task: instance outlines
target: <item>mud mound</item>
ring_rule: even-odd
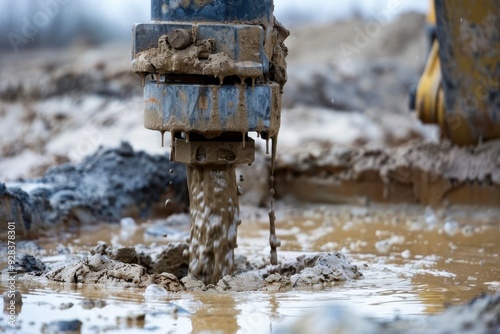
[[[63,224],[67,226],[103,222],[115,222],[124,216],[135,215],[147,217],[155,203],[168,193],[175,203],[187,207],[188,203],[184,166],[170,162],[168,156],[151,156],[143,152],[135,152],[129,144],[123,143],[120,147],[113,149],[100,149],[94,154],[88,157],[80,164],[67,164],[51,168],[41,179],[10,184],[0,184],[0,218],[4,221],[15,221],[19,227],[18,234],[20,236],[29,231],[35,232],[42,227],[50,227]]]
[[[96,254],[76,263],[58,268],[48,272],[45,276],[50,280],[67,283],[80,283],[91,284],[142,287],[146,287],[152,284],[157,284],[162,286],[168,290],[174,292],[184,290],[179,281],[174,275],[166,273],[157,275],[149,275],[143,266],[132,264],[128,264],[121,262],[112,260],[105,256]]]
[[[291,284],[295,287],[306,286],[320,286],[326,283],[330,283],[338,281],[345,281],[360,278],[362,275],[358,270],[357,266],[350,264],[344,254],[337,252],[333,253],[323,253],[312,256],[302,256],[298,258],[296,262],[288,263],[282,265],[280,271],[290,277]]]
[[[306,179],[306,184],[300,185],[300,191],[308,194],[303,200],[308,196],[317,200],[322,197],[326,200],[332,199],[332,194],[326,195],[328,185],[351,184],[349,189],[336,189],[345,197],[353,196],[355,189],[352,182],[369,183],[373,189],[364,190],[364,194],[375,201],[379,201],[393,192],[395,197],[408,202],[418,201],[426,204],[439,205],[449,198],[471,204],[498,205],[498,198],[489,196],[487,192],[478,197],[479,192],[473,195],[474,185],[495,191],[500,185],[500,140],[483,143],[475,147],[457,147],[446,141],[440,143],[430,142],[413,142],[402,146],[372,149],[351,147],[314,142],[306,143],[282,156],[277,165],[277,195],[298,194],[293,188]],[[396,187],[401,187],[402,193],[394,192]],[[307,183],[312,188],[304,192]],[[471,193],[458,193],[471,190]],[[314,188],[314,184],[323,186]]]
[[[201,281],[187,277],[187,260],[183,255],[188,245],[184,243],[171,243],[164,246],[156,246],[146,247],[142,246],[113,248],[105,244],[100,244],[90,250],[91,255],[80,261],[69,263],[55,263],[51,271],[44,266],[43,272],[38,273],[50,280],[69,283],[101,284],[137,287],[146,287],[153,284],[159,284],[168,291],[175,292],[183,290],[192,291],[203,291],[214,290],[219,292],[228,291],[232,292],[253,291],[286,291],[296,288],[303,289],[320,288],[331,285],[336,282],[357,279],[363,276],[355,265],[351,264],[344,254],[338,252],[330,253],[321,253],[314,255],[303,255],[294,260],[285,259],[279,266],[266,266],[266,261],[258,256],[247,258],[243,256],[236,257],[236,264],[239,269],[234,275],[226,275],[215,284],[206,285]]]

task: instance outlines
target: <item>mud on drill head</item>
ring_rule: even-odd
[[[232,252],[236,244],[236,227],[231,227],[234,222],[239,223],[236,182],[234,169],[236,165],[253,163],[256,143],[248,136],[248,132],[257,132],[263,139],[276,141],[280,125],[281,101],[282,90],[287,78],[285,58],[288,52],[283,43],[290,33],[273,17],[273,0],[151,0],[152,23],[134,25],[133,34],[132,68],[143,80],[145,105],[144,122],[146,128],[163,132],[171,132],[172,142],[171,159],[187,164],[191,209],[190,274],[209,283],[216,283],[217,278],[232,271]],[[276,262],[275,250],[279,243],[272,234],[271,247],[274,253],[272,262]],[[227,259],[216,259],[221,248],[227,248]],[[200,269],[195,268],[207,258],[214,262]],[[222,201],[219,209],[206,203],[215,200]],[[228,191],[218,193],[218,185],[225,184]],[[210,206],[205,217],[201,212],[204,205]],[[229,240],[218,240],[216,236],[225,234]],[[214,273],[205,272],[212,265]]]

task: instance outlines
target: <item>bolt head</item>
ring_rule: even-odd
[[[175,29],[168,34],[167,39],[168,43],[174,48],[180,50],[184,49],[190,45],[191,43],[191,36],[189,32],[183,29]]]

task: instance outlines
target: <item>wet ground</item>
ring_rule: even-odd
[[[314,252],[342,251],[363,274],[362,278],[324,287],[319,286],[278,292],[190,292],[146,294],[144,289],[65,284],[18,279],[18,287],[23,295],[23,305],[18,320],[22,332],[39,332],[43,325],[58,320],[78,320],[82,322],[81,333],[115,332],[146,333],[185,332],[249,333],[273,332],[303,315],[328,305],[349,310],[372,319],[390,321],[398,317],[404,319],[419,319],[443,311],[446,304],[461,304],[485,292],[493,293],[500,290],[500,270],[498,266],[500,250],[500,223],[497,209],[452,208],[445,210],[436,210],[415,206],[383,206],[369,207],[304,205],[281,202],[277,207],[277,235],[283,241],[279,254],[280,260]],[[35,250],[28,243],[23,246],[28,248],[49,266],[70,257],[86,256],[89,249],[102,240],[113,246],[149,245],[184,240],[188,235],[188,220],[181,226],[164,224],[163,220],[148,221],[135,225],[129,220],[123,220],[121,225],[97,226],[78,231],[59,231],[57,237],[41,239],[37,244],[44,250]],[[243,224],[239,227],[237,255],[269,259],[267,210],[242,207]],[[5,314],[0,322],[0,328],[7,328]],[[5,289],[3,283],[0,292]]]

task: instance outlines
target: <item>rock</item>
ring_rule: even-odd
[[[292,284],[290,278],[283,276],[279,274],[270,274],[265,280],[266,285],[265,290],[268,291],[279,291],[288,290],[292,288]]]
[[[294,287],[300,287],[321,285],[338,281],[344,281],[359,278],[362,274],[358,270],[357,266],[351,264],[343,254],[338,252],[332,253],[322,253],[312,256],[302,256],[298,257],[296,262],[282,264],[279,272],[283,275],[290,277],[291,282]]]
[[[260,277],[253,273],[243,273],[236,276],[226,276],[221,279],[217,284],[216,289],[219,291],[224,291],[229,290],[233,292],[252,291],[256,291],[261,289],[264,285],[264,280]]]
[[[123,247],[119,248],[115,248],[110,251],[109,247],[107,253],[110,258],[116,261],[119,261],[124,263],[135,264],[140,264],[139,256],[136,251],[134,247]]]
[[[205,285],[202,281],[194,279],[188,276],[185,277],[181,279],[181,281],[183,284],[186,290],[191,291],[206,291],[207,289]]]
[[[184,290],[184,287],[177,277],[172,274],[167,273],[164,273],[160,274],[154,274],[150,276],[150,281],[154,283],[164,287],[167,291],[172,292],[179,292]]]
[[[78,320],[74,320],[70,321],[56,321],[42,325],[41,332],[45,334],[77,334],[81,332],[82,322]]]
[[[174,275],[180,279],[186,276],[187,274],[189,264],[187,259],[183,256],[183,252],[189,248],[188,243],[169,243],[166,247],[158,256],[154,262],[152,270],[155,273],[170,273]]]
[[[153,264],[151,257],[143,252],[138,253],[134,247],[126,247],[114,248],[109,246],[105,243],[100,243],[96,246],[90,249],[91,255],[106,255],[111,259],[117,261],[130,264],[138,264],[144,267],[150,272]]]
[[[77,262],[48,272],[45,276],[50,280],[61,282],[70,283],[105,284],[106,285],[125,285],[136,286],[140,285],[149,278],[144,267],[137,265],[124,263],[112,260],[102,255],[97,254]]]
[[[97,245],[90,249],[90,254],[93,255],[97,254],[98,255],[106,255],[109,247],[106,243],[102,242],[99,242],[98,245]]]
[[[16,256],[16,260],[11,271],[14,271],[19,274],[26,273],[30,273],[34,274],[39,275],[47,271],[48,269],[44,263],[40,260],[31,255],[27,254],[19,254]],[[6,268],[2,271],[7,271],[11,268]]]

